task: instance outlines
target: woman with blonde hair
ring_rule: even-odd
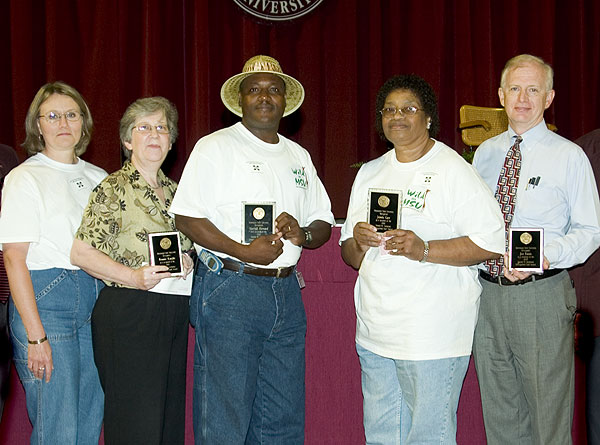
[[[80,94],[72,87],[62,82],[53,82],[40,87],[29,108],[26,119],[26,139],[23,145],[30,157],[6,176],[4,184],[0,220],[0,237],[10,289],[9,326],[16,368],[25,389],[28,414],[33,426],[31,443],[89,444],[98,442],[102,423],[103,395],[93,357],[90,316],[102,283],[70,263],[70,248],[90,192],[106,175],[105,171],[78,158],[84,153],[91,138],[93,123],[89,108]]]

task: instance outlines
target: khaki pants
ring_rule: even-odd
[[[502,286],[482,280],[483,291],[481,298],[479,317],[474,340],[474,356],[481,394],[487,441],[489,445],[524,444],[563,445],[572,443],[571,434],[574,393],[574,370],[573,319],[576,306],[576,297],[569,275],[566,271],[552,277],[516,286]]]

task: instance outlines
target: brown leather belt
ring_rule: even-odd
[[[513,282],[502,276],[494,277],[488,273],[482,270],[479,270],[479,274],[481,278],[489,282],[505,286],[520,285],[540,280],[554,276],[558,274],[565,269],[548,269],[543,274],[535,275],[533,274],[526,278],[522,280],[515,281]]]
[[[226,258],[221,258],[224,268],[230,270],[237,272],[241,272],[252,275],[268,277],[285,278],[289,276],[294,271],[294,266],[285,267],[281,267],[274,269],[256,267]]]

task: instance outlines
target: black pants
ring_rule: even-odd
[[[12,348],[8,330],[8,303],[0,303],[0,420],[1,422],[4,404],[8,396],[11,358],[12,354]]]
[[[106,444],[183,444],[185,436],[185,408],[186,360],[189,312],[189,297],[168,295],[130,289],[111,287],[106,286],[101,292],[92,315],[92,329],[95,360],[105,395],[104,436]]]

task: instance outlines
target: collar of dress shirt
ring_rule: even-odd
[[[521,149],[528,147],[532,147],[535,143],[542,139],[543,135],[548,131],[544,118],[539,124],[538,124],[524,133],[520,135],[523,140],[520,145]],[[514,144],[514,137],[518,135],[509,125],[508,130],[508,137],[510,141],[510,145]]]

